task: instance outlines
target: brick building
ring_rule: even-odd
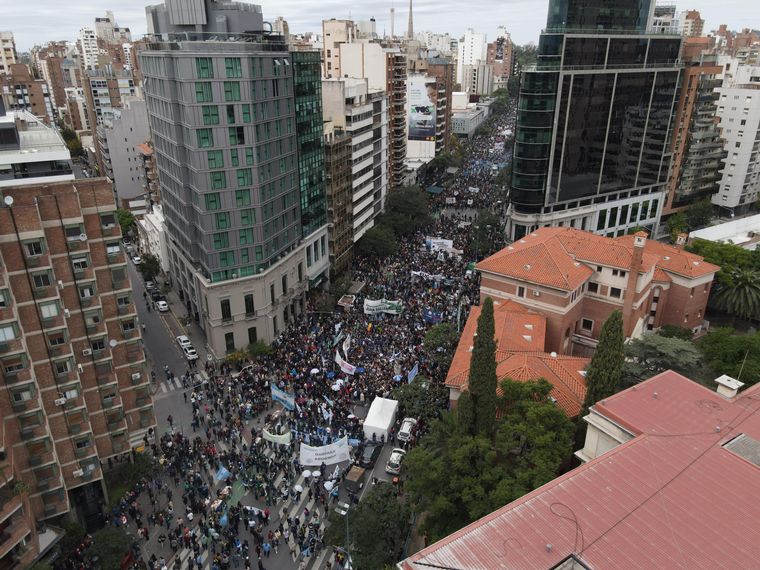
[[[623,312],[626,337],[634,337],[667,324],[688,328],[699,334],[705,327],[704,313],[717,266],[707,263],[699,256],[684,251],[682,245],[672,246],[647,239],[645,231],[612,239],[568,227],[541,228],[508,246],[477,265],[482,274],[481,299],[490,296],[497,300],[514,300],[546,317],[546,350],[567,354],[587,354],[595,347],[603,323],[615,309]]]
[[[0,91],[6,110],[25,110],[40,118],[48,125],[52,124],[55,116],[52,101],[47,83],[42,79],[35,79],[28,65],[21,63],[9,65],[9,72],[5,75],[0,76]]]
[[[11,509],[15,518],[10,538],[0,533],[0,568],[11,567],[39,548],[34,522],[55,522],[70,510],[85,522],[99,518],[104,494],[102,464],[112,458],[126,456],[141,446],[148,430],[156,424],[140,331],[124,255],[119,243],[121,236],[111,184],[104,178],[2,188],[3,204],[0,209],[0,368],[5,388],[0,394],[0,468],[5,476],[0,481],[0,515]],[[6,495],[21,483],[26,490],[21,500]],[[15,545],[8,542],[25,543],[23,554],[14,553]]]

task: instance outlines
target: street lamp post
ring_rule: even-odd
[[[352,567],[350,552],[349,524],[348,514],[350,507],[349,503],[342,502],[338,502],[338,508],[335,509],[336,512],[345,518],[346,526],[346,552],[348,560],[347,560],[350,566],[348,567]]]

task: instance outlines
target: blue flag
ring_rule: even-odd
[[[416,362],[413,368],[408,372],[407,377],[408,383],[412,383],[412,382],[417,375],[419,371],[419,364],[420,363]]]

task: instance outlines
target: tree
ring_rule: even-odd
[[[715,307],[732,315],[745,319],[760,319],[760,271],[737,268],[729,276],[718,283],[716,290],[712,296],[712,300]]]
[[[386,211],[382,218],[382,223],[392,229],[396,235],[400,237],[412,235],[420,228],[431,223],[430,208],[428,195],[417,186],[409,186],[390,192],[386,200]]]
[[[495,351],[496,352],[494,315],[492,298],[487,297],[483,303],[477,325],[477,331],[472,352],[468,383],[475,413],[475,424],[477,432],[488,437],[492,436],[496,415],[497,385]]]
[[[101,568],[106,569],[120,568],[123,558],[129,551],[133,542],[123,529],[123,527],[117,527],[107,526],[95,532],[92,536],[92,543],[89,549],[89,553],[92,558],[97,557]]]
[[[375,256],[380,257],[385,257],[395,254],[398,250],[398,244],[395,236],[393,232],[389,227],[382,225],[376,225],[367,231],[356,244],[357,249],[359,254],[369,257]]]
[[[625,361],[623,365],[623,387],[630,387],[666,370],[672,370],[686,376],[694,376],[696,372],[701,369],[701,353],[691,341],[673,337],[667,337],[657,334],[647,334],[640,338],[634,339],[625,345]]]
[[[732,328],[724,327],[711,330],[708,334],[699,339],[696,343],[706,362],[712,371],[712,376],[717,377],[726,374],[743,382],[748,385],[752,385],[760,381],[760,332],[746,335],[737,334]]]
[[[147,253],[141,256],[141,261],[139,267],[141,274],[146,281],[154,280],[161,272],[160,264],[157,258],[153,254]]]
[[[688,227],[687,219],[684,213],[680,212],[673,214],[668,218],[667,223],[668,232],[673,242],[675,242],[679,234],[685,232]]]
[[[479,210],[476,222],[470,226],[469,240],[468,247],[470,255],[477,260],[481,259],[489,255],[501,247],[500,234],[501,222],[494,214],[487,210]]]
[[[81,142],[75,131],[69,128],[63,128],[60,133],[68,149],[73,157],[77,157],[82,155],[83,153]]]
[[[585,415],[591,405],[619,391],[621,384],[624,355],[623,347],[624,341],[622,312],[615,310],[605,322],[600,333],[598,345],[586,372],[586,392],[581,418]],[[582,421],[579,425],[586,425]]]
[[[443,371],[448,370],[456,348],[459,334],[451,323],[440,323],[431,327],[425,335],[423,345],[426,353]]]
[[[690,205],[685,212],[685,219],[689,229],[692,230],[707,226],[711,221],[713,214],[713,205],[709,199],[704,199]]]
[[[249,356],[254,359],[270,356],[274,352],[271,346],[261,341],[257,341],[248,345],[246,350]]]
[[[457,419],[460,427],[463,432],[469,435],[474,435],[476,431],[474,403],[471,394],[468,390],[464,390],[461,394],[457,402]]]
[[[691,329],[686,328],[674,325],[664,325],[659,329],[658,333],[661,337],[676,338],[688,341],[692,340],[694,334]]]
[[[427,425],[440,415],[441,410],[445,408],[448,401],[448,390],[442,382],[429,380],[419,375],[410,383],[402,382],[393,390],[393,398],[399,402],[399,406],[404,409],[404,415],[424,420]]]
[[[351,543],[350,550],[353,563],[352,567],[370,570],[379,570],[394,565],[399,558],[404,542],[409,521],[409,511],[405,503],[399,499],[397,489],[389,483],[381,482],[372,486],[358,505],[348,510],[348,514],[341,516],[333,510],[330,519],[330,525],[326,534],[326,541],[331,545],[346,547],[346,522],[342,516],[348,516],[349,539]]]
[[[117,218],[121,228],[122,235],[128,235],[135,226],[136,220],[133,214],[128,210],[120,207],[117,211]]]
[[[59,543],[60,550],[63,558],[67,558],[72,551],[77,547],[78,547],[85,535],[85,530],[78,522],[63,522],[62,527],[65,532]]]

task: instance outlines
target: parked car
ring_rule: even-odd
[[[403,459],[406,454],[405,450],[398,448],[394,448],[392,451],[386,466],[386,472],[391,474],[398,475],[401,470],[401,464]]]
[[[152,289],[150,293],[151,299],[155,302],[162,300],[166,300],[165,299],[158,289]]]
[[[132,259],[132,260],[135,265],[139,265],[141,262],[141,257],[139,256],[134,256]]]
[[[145,286],[145,287],[147,291],[151,291],[157,288],[155,282],[151,281],[146,281]]]
[[[176,336],[176,340],[178,344],[181,348],[187,347],[191,347],[192,343],[188,337],[184,335]]]
[[[167,302],[163,300],[160,300],[156,302],[156,307],[159,312],[165,312],[169,311],[169,307]]]
[[[413,418],[408,417],[404,419],[397,435],[397,439],[401,442],[406,443],[411,439],[412,432],[415,428],[417,424],[417,420]]]
[[[378,443],[367,443],[364,448],[359,462],[362,467],[370,468],[374,465],[378,458],[382,450],[382,445]]]
[[[183,346],[183,351],[188,361],[197,360],[199,357],[194,347],[190,346],[185,346],[184,348]]]

